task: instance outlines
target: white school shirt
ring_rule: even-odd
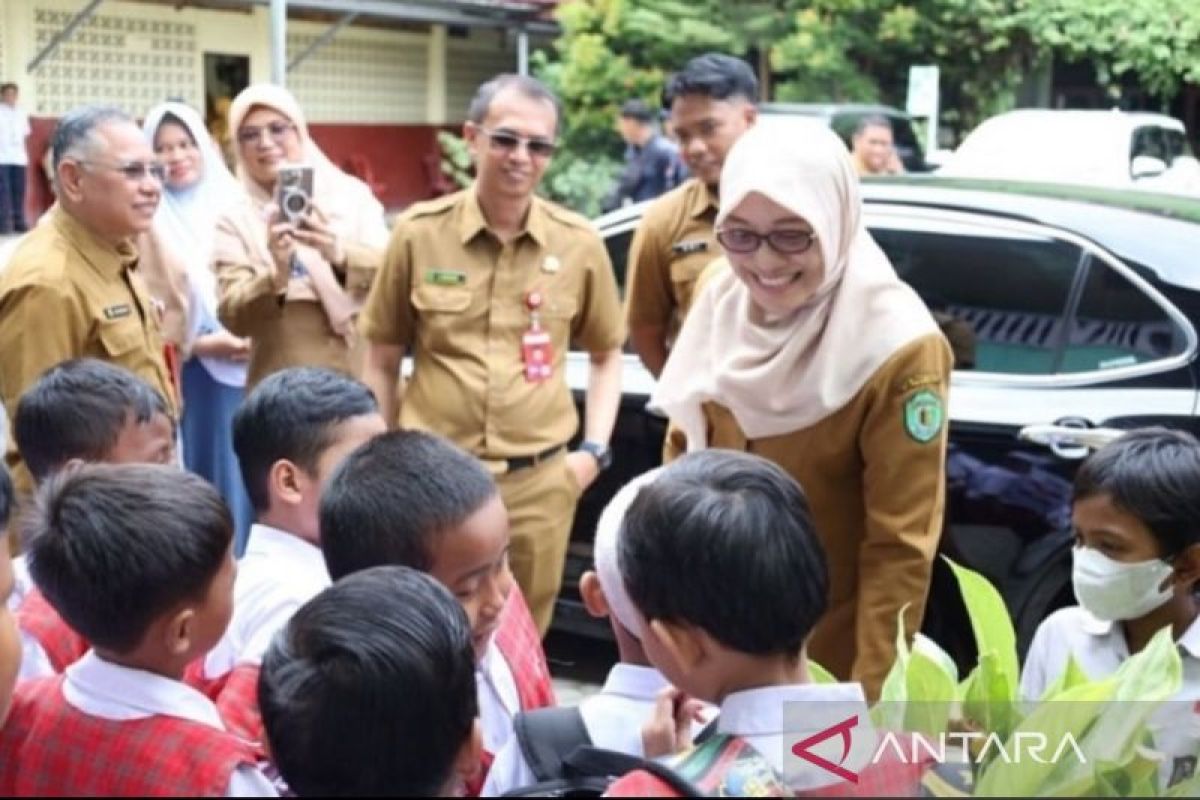
[[[245,553],[239,562],[234,591],[234,610],[231,622],[223,638],[205,660],[204,674],[208,678],[220,677],[241,664],[259,666],[274,636],[283,629],[298,609],[330,585],[331,581],[320,549],[294,535],[265,525],[255,524],[251,528]]]
[[[811,684],[767,687],[730,694],[721,704],[717,725],[718,733],[740,737],[745,740],[783,777],[794,791],[808,791],[842,782],[839,778],[817,766],[806,763],[796,765],[793,774],[785,771],[784,752],[794,744],[842,722],[852,715],[859,719],[851,737],[851,751],[843,762],[842,741],[836,736],[812,747],[812,751],[833,762],[855,768],[867,764],[874,753],[876,741],[863,688],[857,683],[836,684]],[[804,703],[802,718],[785,720],[784,703]]]
[[[1079,605],[1058,610],[1039,625],[1029,650],[1021,678],[1021,696],[1026,701],[1037,702],[1045,692],[1064,672],[1070,654],[1089,679],[1100,680],[1113,674],[1131,656],[1122,626],[1098,619]],[[1200,748],[1200,619],[1196,619],[1177,641],[1183,667],[1181,688],[1168,705],[1156,712],[1149,725],[1155,738],[1155,746],[1168,756],[1160,773],[1165,782],[1175,782],[1195,771]]]
[[[512,718],[521,710],[520,699],[515,679],[508,663],[496,645],[494,636],[476,667],[477,694],[484,752],[498,754],[513,736]]]
[[[207,697],[183,683],[161,676],[108,663],[90,652],[66,670],[63,691],[66,702],[81,713],[111,721],[129,721],[158,716],[169,716],[208,726],[218,730],[226,730],[215,705]],[[225,797],[277,797],[278,793],[270,781],[255,767],[243,764],[238,766],[231,776]]]
[[[22,647],[22,658],[18,673],[18,680],[28,680],[53,676],[57,674],[46,652],[37,638],[18,625],[18,632]],[[9,609],[16,614],[25,598],[35,587],[28,569],[26,556],[18,556],[12,560],[14,583],[14,590],[8,602]]]
[[[668,681],[655,668],[619,663],[611,669],[601,691],[583,700],[578,707],[584,724],[594,747],[643,757],[642,725],[653,716],[658,693],[669,686]],[[527,762],[516,739],[512,737],[496,758],[483,788],[482,795],[492,797],[535,784],[537,779]]]
[[[25,166],[29,163],[24,140],[30,135],[30,126],[26,113],[18,108],[0,102],[0,164]]]

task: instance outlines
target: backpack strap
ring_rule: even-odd
[[[662,782],[669,791],[671,796],[688,797],[704,797],[703,792],[672,769],[656,761],[619,752],[604,750],[589,746],[576,748],[564,761],[564,771],[567,776],[589,777],[602,776],[616,778],[638,771],[647,773]]]
[[[579,708],[558,708],[550,707],[521,712],[513,717],[514,731],[523,757],[538,781],[543,782],[564,778],[564,766],[569,755],[579,747],[591,747],[592,741]]]

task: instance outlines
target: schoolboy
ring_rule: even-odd
[[[862,768],[854,785],[811,763],[791,764],[785,773],[784,753],[794,745],[852,716],[865,723],[869,719],[862,686],[857,684],[811,684],[804,645],[826,608],[829,582],[825,557],[815,532],[807,498],[798,483],[773,463],[754,455],[714,449],[690,454],[664,468],[655,480],[640,490],[627,512],[617,557],[624,584],[645,625],[642,643],[650,660],[684,696],[720,706],[715,733],[746,743],[770,767],[761,774],[781,777],[792,791],[876,795],[913,793],[919,782],[921,765],[866,765],[869,756],[856,747],[846,756],[835,737],[822,754],[835,764],[845,759]],[[789,719],[784,708],[786,703],[804,704],[803,718]],[[726,778],[719,769],[706,775],[707,786],[720,786]],[[677,738],[668,752],[688,745]],[[861,736],[855,741],[873,743],[873,737]],[[688,727],[676,725],[671,729],[686,734]],[[647,755],[660,755],[648,743]]]
[[[577,709],[549,709],[531,712],[527,719],[517,718],[516,725],[525,728],[531,738],[536,730],[529,721],[542,714],[577,713],[585,736],[577,743],[643,757],[642,727],[653,715],[660,692],[670,687],[666,678],[649,663],[641,642],[643,624],[624,587],[617,564],[618,543],[626,510],[641,488],[654,479],[658,471],[653,471],[629,483],[616,494],[600,516],[594,540],[595,568],[584,573],[580,581],[580,594],[587,610],[594,617],[608,619],[618,650],[619,662],[612,667],[600,692],[585,699]],[[530,764],[528,749],[514,736],[497,756],[483,790],[483,796],[500,796],[508,791],[563,777],[559,774],[539,775]]]
[[[250,794],[273,795],[272,786],[254,766],[252,747],[226,731],[214,703],[181,681],[186,667],[220,640],[231,614],[234,573],[231,515],[216,491],[201,478],[170,467],[142,465],[87,465],[61,472],[46,481],[26,522],[30,570],[46,599],[70,626],[91,642],[94,649],[60,675],[19,685],[10,716],[0,736],[0,795],[244,796]]]
[[[397,431],[375,438],[349,456],[335,474],[322,498],[320,512],[322,547],[329,573],[334,580],[373,566],[401,565],[427,572],[448,588],[468,613],[476,657],[485,771],[512,734],[512,716],[521,711],[553,705],[553,693],[539,635],[509,568],[509,516],[492,477],[478,460],[441,437],[421,432]],[[482,787],[482,778],[469,786],[476,794]]]
[[[84,358],[63,362],[44,373],[20,399],[13,421],[13,431],[18,450],[36,485],[66,465],[85,462],[174,464],[175,423],[164,399],[149,384],[128,370],[96,359]],[[59,674],[86,652],[88,643],[68,627],[31,582],[24,556],[14,560],[18,622],[24,646],[20,677],[26,679]]]
[[[259,697],[272,757],[291,790],[300,796],[362,797],[389,796],[457,796],[462,782],[478,771],[480,740],[471,630],[465,613],[447,590],[428,575],[405,567],[384,566],[350,575],[308,602],[292,618],[263,659]]]
[[[257,385],[238,410],[233,421],[233,445],[256,515],[236,581],[233,619],[223,639],[205,659],[199,685],[204,685],[232,727],[240,734],[255,741],[262,736],[254,698],[258,667],[269,643],[297,609],[331,583],[319,548],[318,505],[321,489],[346,454],[387,428],[370,391],[357,381],[331,370],[305,367],[276,372]]]
[[[1028,652],[1022,676],[1022,696],[1036,702],[1062,674],[1070,657],[1094,681],[1113,674],[1130,655],[1141,651],[1157,632],[1170,626],[1183,661],[1183,686],[1166,713],[1185,708],[1191,710],[1200,698],[1200,603],[1195,596],[1200,579],[1200,443],[1189,433],[1156,427],[1132,431],[1091,455],[1076,473],[1072,514],[1075,533],[1073,583],[1078,605],[1056,611],[1040,625]],[[1194,774],[1200,742],[1196,732],[1197,717],[1193,711],[1181,724],[1171,724],[1165,715],[1152,722],[1156,746],[1169,756],[1163,775],[1171,784]]]

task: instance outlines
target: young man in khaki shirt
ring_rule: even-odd
[[[160,198],[162,169],[136,123],[117,108],[83,107],[64,116],[56,130],[52,143],[58,203],[17,247],[0,279],[0,395],[11,420],[20,397],[46,370],[70,358],[93,357],[124,367],[145,380],[163,396],[173,413],[177,406],[173,381],[165,359],[158,312],[136,270],[139,255],[131,240],[150,228]],[[10,436],[6,461],[14,470],[18,492],[27,493],[33,485]]]
[[[668,357],[669,347],[691,305],[697,280],[705,268],[721,254],[714,235],[719,180],[726,154],[741,135],[753,125],[757,117],[757,79],[748,64],[731,56],[712,53],[694,58],[669,81],[664,93],[683,158],[694,177],[651,204],[637,230],[630,248],[625,310],[632,345],[650,372],[658,378]]]
[[[543,634],[549,626],[562,575],[569,534],[578,498],[610,459],[608,444],[619,405],[624,331],[614,276],[605,248],[587,220],[533,195],[553,152],[559,117],[555,96],[533,79],[504,75],[479,88],[464,131],[478,170],[474,186],[460,193],[412,207],[397,222],[382,267],[359,321],[369,345],[364,379],[377,395],[386,418],[405,427],[438,432],[481,459],[496,476],[512,527],[511,566]],[[573,341],[590,355],[583,445],[568,454],[565,447],[580,425],[565,373],[567,351]],[[396,389],[403,356],[411,351],[414,369],[401,401]]]

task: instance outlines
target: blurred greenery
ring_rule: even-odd
[[[658,107],[665,78],[694,55],[715,50],[744,57],[759,73],[766,99],[785,101],[881,102],[902,107],[906,98],[908,69],[915,64],[936,64],[941,68],[942,124],[965,132],[987,117],[1013,107],[1023,79],[1053,58],[1094,63],[1100,82],[1118,99],[1123,78],[1132,75],[1150,92],[1169,97],[1186,82],[1200,82],[1200,2],[1190,0],[875,0],[567,0],[555,11],[563,32],[548,50],[533,54],[533,71],[561,96],[565,109],[561,148],[542,187],[545,194],[586,214],[594,214],[618,173],[624,147],[614,127],[620,104],[635,97]]]

